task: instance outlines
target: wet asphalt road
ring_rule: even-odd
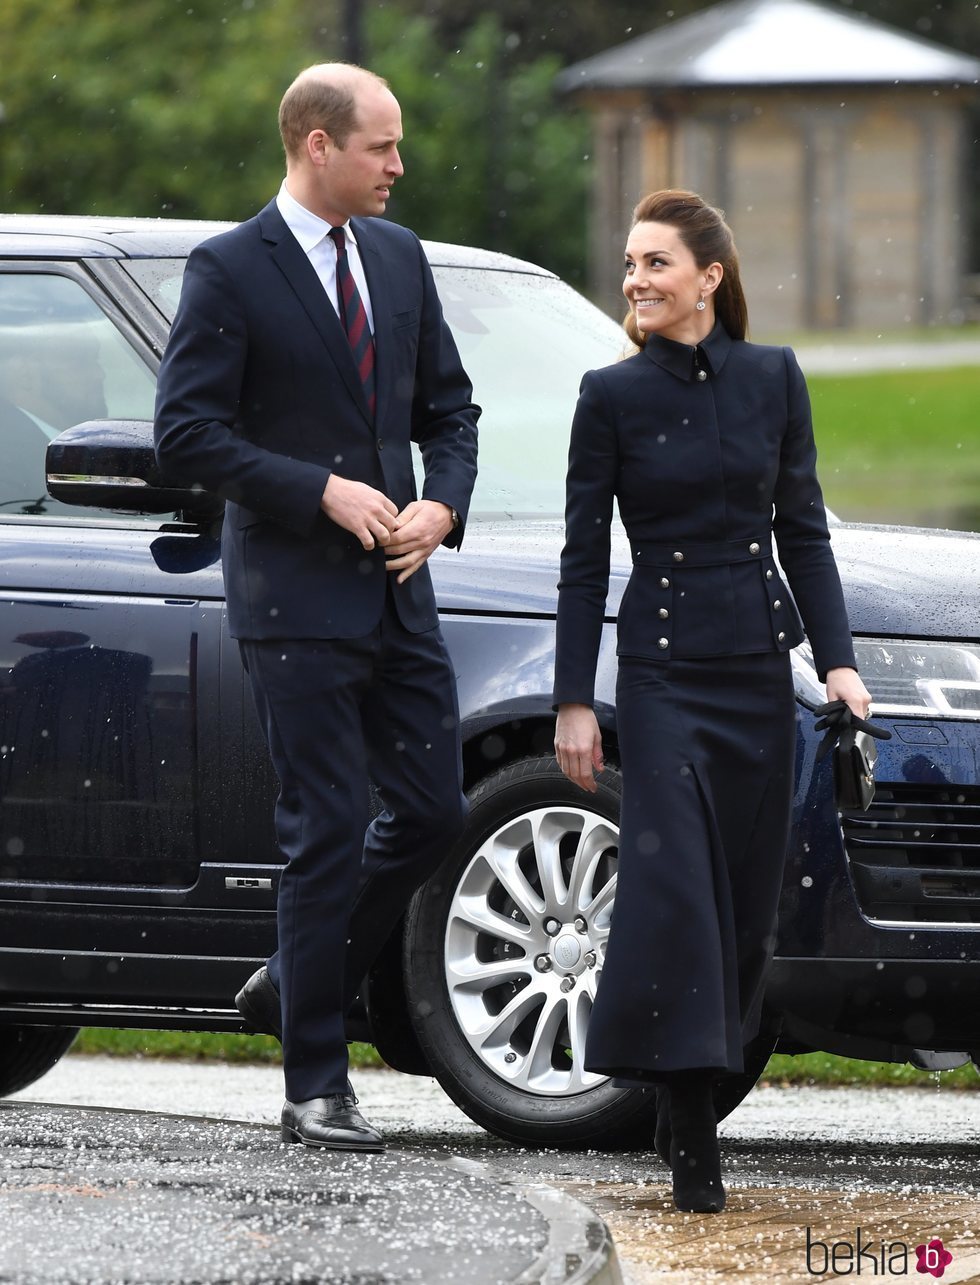
[[[935,1089],[828,1089],[796,1087],[758,1089],[720,1126],[731,1181],[777,1186],[792,1182],[818,1187],[848,1185],[860,1189],[923,1187],[967,1193],[980,1192],[980,1092],[949,1091],[938,1076]],[[275,1067],[177,1063],[156,1060],[69,1057],[14,1100],[146,1110],[270,1124],[276,1122],[281,1104],[281,1074]],[[516,1148],[490,1136],[459,1111],[433,1080],[385,1071],[359,1071],[354,1077],[363,1113],[395,1144],[432,1147],[441,1153],[471,1157],[510,1173],[575,1180],[602,1177],[608,1180],[662,1183],[666,1172],[650,1151],[599,1153]]]
[[[807,1227],[815,1245],[853,1240],[859,1224],[867,1237],[904,1237],[911,1254],[917,1241],[942,1233],[957,1252],[944,1281],[980,1279],[980,1093],[935,1089],[850,1089],[772,1088],[757,1090],[721,1128],[730,1203],[721,1219],[679,1216],[671,1209],[666,1171],[649,1151],[573,1153],[513,1147],[493,1139],[459,1113],[433,1081],[377,1070],[356,1075],[364,1115],[384,1130],[390,1143],[419,1168],[414,1198],[438,1193],[438,1174],[425,1168],[431,1161],[477,1162],[506,1182],[553,1184],[597,1211],[613,1230],[625,1279],[637,1285],[653,1280],[704,1281],[733,1277],[745,1282],[815,1279],[810,1268],[820,1263],[818,1248],[805,1258]],[[280,1075],[276,1068],[200,1065],[71,1057],[19,1097],[35,1101],[122,1107],[268,1124],[276,1119],[281,1100]],[[492,1232],[488,1246],[498,1257],[500,1280],[509,1279],[506,1253],[533,1250],[541,1235],[533,1219]],[[458,1219],[472,1251],[488,1229],[477,1216],[482,1199],[478,1182],[454,1207],[441,1205],[438,1216]],[[161,1122],[147,1144],[165,1147],[169,1124]],[[461,1260],[458,1274],[427,1279],[476,1279]],[[294,1166],[293,1149],[281,1149],[278,1166]],[[909,1269],[912,1279],[933,1279],[916,1274],[914,1256]]]
[[[0,1144],[5,1162],[0,1190],[0,1280],[23,1285],[97,1283],[234,1282],[238,1285],[293,1281],[358,1285],[417,1282],[432,1285],[467,1279],[476,1285],[515,1280],[545,1246],[548,1229],[545,1216],[478,1171],[451,1170],[421,1150],[365,1156],[316,1153],[306,1148],[280,1146],[277,1132],[263,1126],[99,1109],[3,1104],[0,1108]]]

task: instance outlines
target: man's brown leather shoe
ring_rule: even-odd
[[[280,996],[269,975],[267,968],[263,964],[248,980],[235,997],[236,1006],[250,1028],[255,1032],[272,1035],[282,1041],[282,1025]]]
[[[357,1109],[355,1097],[350,1093],[327,1096],[297,1103],[285,1102],[282,1110],[281,1123],[282,1141],[335,1150],[373,1152],[384,1152],[385,1145],[380,1133],[368,1124]]]

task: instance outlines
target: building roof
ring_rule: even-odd
[[[980,61],[924,39],[897,30],[872,19],[812,0],[731,0],[670,24],[566,68],[558,77],[558,88],[565,93],[585,89],[688,88],[849,84],[958,84],[975,86],[980,78]]]

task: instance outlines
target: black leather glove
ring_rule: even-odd
[[[825,733],[817,748],[816,761],[821,761],[832,749],[839,739],[843,740],[852,739],[855,732],[862,731],[875,738],[884,740],[891,739],[892,733],[888,730],[873,724],[855,715],[848,704],[841,699],[820,705],[814,712],[817,719],[814,725],[815,729]]]

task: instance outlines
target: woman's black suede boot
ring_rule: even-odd
[[[687,1212],[718,1213],[725,1207],[726,1195],[722,1180],[716,1118],[712,1094],[711,1076],[696,1072],[688,1076],[680,1076],[671,1080],[669,1091],[671,1139],[670,1160],[673,1178],[673,1196],[676,1209]]]
[[[655,1093],[657,1114],[654,1141],[654,1148],[659,1158],[669,1167],[671,1163],[670,1152],[671,1144],[670,1091],[667,1085],[658,1083]]]

